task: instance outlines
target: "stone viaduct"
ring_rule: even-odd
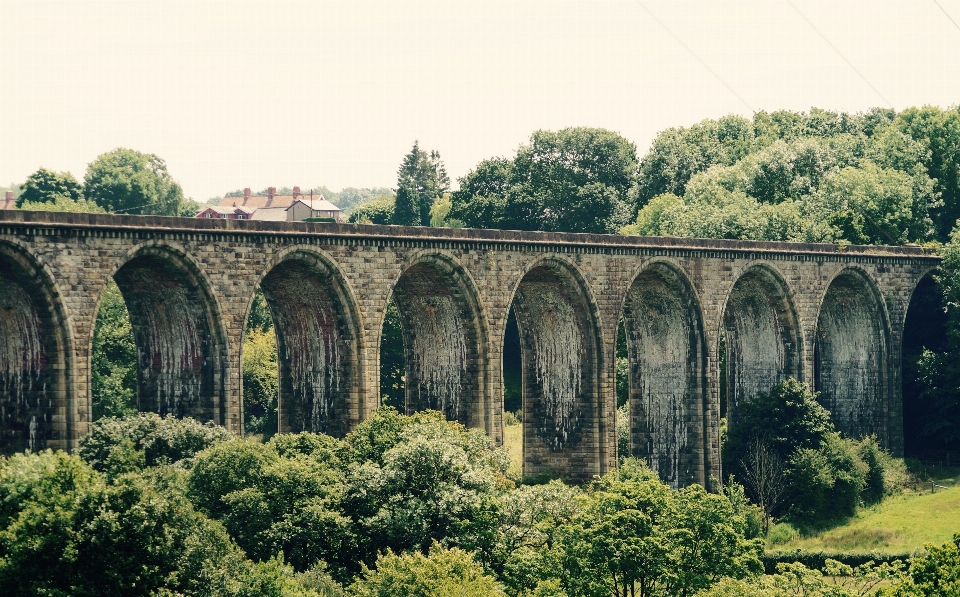
[[[896,454],[903,446],[900,350],[906,312],[914,289],[940,262],[917,247],[874,247],[308,223],[286,223],[5,211],[0,221],[0,453],[47,447],[74,449],[91,421],[91,352],[98,307],[109,277],[116,281],[130,312],[138,353],[139,410],[192,416],[243,431],[240,345],[256,287],[261,286],[274,318],[280,354],[280,431],[310,430],[344,435],[379,406],[379,347],[385,309],[392,297],[398,307],[405,335],[407,411],[431,407],[502,442],[504,335],[509,312],[514,309],[522,338],[524,473],[552,472],[585,480],[616,467],[615,348],[619,321],[623,320],[630,356],[631,448],[674,487],[719,477],[720,343],[723,336],[727,353],[727,417],[735,425],[737,402],[792,375],[817,387],[840,429],[853,436],[874,433]]]

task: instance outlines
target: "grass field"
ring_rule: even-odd
[[[910,553],[922,549],[926,543],[942,544],[950,540],[954,534],[960,532],[960,478],[939,480],[938,484],[952,486],[945,490],[938,489],[936,493],[907,493],[887,498],[881,504],[860,510],[857,515],[846,524],[807,538],[800,538],[771,547],[780,550],[797,549],[835,551],[874,551],[890,553]]]
[[[512,479],[519,480],[522,475],[522,425],[518,424],[504,425],[504,447],[509,453],[511,462],[510,467],[507,472],[507,476]]]

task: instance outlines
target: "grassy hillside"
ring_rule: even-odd
[[[926,492],[908,493],[887,498],[879,505],[862,509],[846,524],[807,538],[798,538],[772,547],[781,550],[797,549],[835,551],[874,551],[892,553],[907,553],[922,549],[926,543],[942,544],[951,539],[954,533],[960,533],[960,477],[941,480],[937,484],[949,486],[946,490],[938,489],[936,494],[930,494],[928,484]]]

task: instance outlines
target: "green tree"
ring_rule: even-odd
[[[913,558],[907,575],[901,581],[881,590],[878,595],[896,597],[955,597],[960,595],[960,534],[955,534],[953,540],[941,546],[929,545],[925,546],[926,554]]]
[[[940,241],[946,241],[960,218],[960,105],[945,110],[930,106],[919,107],[907,108],[894,119],[891,126],[912,138],[925,149],[922,156],[922,163],[931,179],[935,179],[936,189],[942,200],[941,206],[932,213]]]
[[[449,188],[450,181],[438,151],[427,152],[419,148],[419,144],[416,140],[410,153],[406,155],[399,169],[395,207],[391,223],[395,224],[417,226],[430,224],[431,219],[430,212],[433,205]]]
[[[83,199],[83,190],[81,186],[70,172],[55,172],[42,167],[27,177],[26,181],[20,186],[21,192],[17,200],[17,207],[23,209],[24,201],[32,204],[47,203],[52,203],[58,198],[64,198],[74,201]]]
[[[395,554],[389,550],[378,557],[375,571],[365,567],[362,577],[349,587],[347,594],[356,597],[495,597],[507,595],[494,579],[486,574],[482,566],[476,562],[470,554],[457,548],[448,549],[434,543],[427,556],[422,553]]]
[[[445,193],[444,196],[437,200],[431,209],[431,214],[430,225],[434,227],[444,227],[459,228],[463,227],[464,223],[450,216],[450,211],[452,207],[451,196],[449,193]]]
[[[391,193],[376,196],[369,200],[357,206],[350,215],[348,219],[349,223],[369,224],[386,225],[392,223],[395,206],[395,196]]]
[[[461,188],[451,196],[452,207],[450,215],[470,227],[499,227],[512,229],[599,233],[614,232],[633,218],[630,195],[636,180],[637,159],[635,146],[620,135],[604,129],[586,128],[569,128],[557,132],[537,131],[532,135],[530,144],[520,147],[514,160],[487,160],[461,180]]]
[[[834,428],[829,412],[817,401],[819,395],[806,384],[791,378],[773,387],[769,392],[763,392],[739,403],[735,416],[728,419],[728,437],[724,449],[725,470],[734,472],[755,438],[761,438],[765,440],[777,456],[785,461],[798,449],[819,448]]]
[[[126,305],[117,285],[110,278],[105,288],[98,313],[95,327],[92,353],[91,374],[94,421],[104,417],[120,417],[135,413],[137,409],[137,352],[131,323]]]
[[[671,129],[657,137],[650,152],[641,162],[637,198],[641,208],[635,223],[622,229],[624,234],[638,234],[762,240],[898,244],[929,241],[935,233],[931,216],[939,213],[941,189],[933,176],[929,147],[898,125],[891,111],[879,110],[853,115],[813,109],[808,113],[777,112],[756,114],[752,124],[736,117],[700,123],[689,129]]]
[[[815,209],[826,214],[830,224],[838,231],[838,237],[856,244],[880,244],[897,245],[909,242],[924,242],[933,237],[933,226],[929,214],[934,201],[933,181],[926,177],[924,188],[916,189],[914,177],[902,171],[882,168],[867,160],[858,167],[845,167],[826,176],[812,201],[817,204]]]
[[[84,213],[107,213],[107,211],[92,201],[81,199],[74,200],[62,195],[50,196],[49,201],[40,202],[24,201],[19,209],[34,211],[65,212]]]
[[[0,585],[7,594],[64,596],[125,595],[270,595],[305,596],[313,594],[297,584],[290,569],[270,563],[257,565],[243,558],[222,528],[193,509],[181,491],[180,473],[171,468],[123,474],[110,481],[84,463],[79,457],[47,451],[35,454],[20,454],[0,461]]]
[[[507,227],[504,222],[507,197],[512,184],[513,161],[502,157],[481,161],[476,168],[460,179],[460,188],[452,194],[450,215],[464,222],[466,227],[492,229]]]
[[[388,304],[383,323],[380,346],[380,382],[381,404],[392,407],[401,412],[405,411],[406,406],[404,381],[406,369],[406,364],[400,315],[396,304],[391,300]]]
[[[956,357],[960,349],[960,227],[951,234],[950,241],[941,248],[942,261],[940,271],[936,279],[943,292],[947,318],[946,346],[935,350],[925,349],[919,358],[917,387],[921,388],[910,409],[915,418],[913,425],[918,436],[927,449],[942,450],[953,450],[960,446],[960,363]]]
[[[99,156],[87,166],[84,185],[84,195],[108,211],[117,213],[134,214],[180,215],[184,200],[181,186],[172,179],[163,160],[157,156],[120,148]]]
[[[419,209],[419,197],[415,188],[405,182],[398,185],[396,196],[394,202],[394,208],[390,223],[399,225],[416,226],[421,225],[421,221]]]
[[[348,187],[343,189],[339,192],[334,192],[324,187],[319,187],[313,191],[320,193],[331,202],[340,207],[344,215],[352,214],[353,210],[359,206],[380,199],[387,197],[392,199],[393,193],[390,189],[381,187],[371,188],[358,188]]]
[[[559,570],[553,571],[567,595],[583,596],[617,596],[690,595],[726,577],[741,578],[757,574],[761,570],[759,541],[746,539],[747,521],[725,496],[708,494],[697,485],[673,493],[642,461],[626,458],[619,469],[592,483],[581,499],[581,509],[558,532]]]
[[[276,336],[273,330],[263,331],[255,327],[246,331],[243,344],[242,372],[245,424],[245,432],[273,435],[278,429],[277,407],[279,387],[278,354]]]
[[[155,466],[167,463],[171,464],[194,457],[198,453],[215,444],[225,441],[231,437],[225,429],[212,423],[202,423],[190,418],[177,419],[171,416],[162,417],[155,413],[142,413],[123,417],[108,417],[97,420],[90,427],[89,433],[81,439],[78,454],[97,471],[108,471],[111,462],[116,462],[118,457],[115,453],[132,448],[143,453],[142,460],[145,466]]]
[[[705,120],[689,128],[675,128],[664,131],[656,137],[647,155],[640,161],[636,208],[643,207],[651,198],[667,193],[683,197],[687,183],[693,175],[706,170],[713,165],[732,165],[759,147],[754,132],[754,126],[750,121],[738,116],[731,115],[717,120]]]
[[[458,424],[447,422],[438,411],[426,411],[406,418],[388,409],[358,427],[348,440],[364,458],[351,466],[344,508],[355,520],[363,540],[361,551],[369,555],[388,548],[397,551],[416,549],[426,552],[434,540],[489,554],[492,550],[496,531],[496,489],[504,483],[508,457],[502,450],[494,450],[489,438],[480,429],[467,430]]]

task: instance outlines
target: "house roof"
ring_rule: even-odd
[[[224,197],[221,201],[220,206],[233,206],[244,207],[254,209],[282,207],[289,207],[295,199],[292,195],[276,195],[271,198],[266,195],[252,195],[247,197],[239,196]]]
[[[249,215],[255,211],[251,208],[247,207],[217,205],[219,206],[209,206],[200,211],[198,215],[209,211],[213,211],[219,214],[226,215],[241,213]]]
[[[284,207],[289,207],[296,201],[302,201],[308,205],[312,202],[314,210],[333,211],[340,211],[338,207],[324,198],[322,194],[314,194],[312,200],[310,194],[299,193],[298,195],[275,195],[271,197],[267,195],[227,196],[222,198],[219,206],[232,206],[245,207],[249,209],[254,209]]]
[[[324,198],[315,199],[311,201],[310,199],[304,200],[302,196],[298,199],[310,206],[313,211],[341,211],[339,207]]]
[[[272,207],[255,209],[250,219],[252,220],[275,221],[287,221],[287,211],[290,206],[285,206],[283,207]]]

